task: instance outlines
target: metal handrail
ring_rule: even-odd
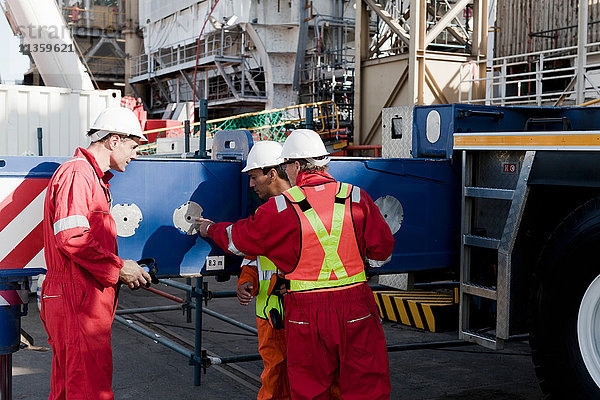
[[[156,50],[150,54],[151,62],[148,64],[148,55],[147,53],[132,57],[130,69],[131,76],[134,77],[154,72],[158,70],[186,63],[191,61],[195,61],[196,55],[197,44],[195,40],[187,39],[173,43],[166,47]],[[200,52],[198,56],[200,59],[212,56],[220,56],[242,58],[242,31],[231,30],[225,35],[221,35],[220,31],[211,32],[204,35],[200,42],[199,48]]]
[[[73,26],[93,28],[115,28],[123,25],[126,18],[126,15],[108,7],[96,6],[90,9],[89,9],[73,6],[69,7],[61,7],[65,19],[69,26]]]
[[[475,64],[471,62],[463,64],[460,69],[459,96],[459,102],[483,104],[500,104],[504,105],[525,104],[541,106],[553,102],[559,104],[566,100],[575,101],[569,97],[578,92],[572,85],[577,77],[577,45],[562,48],[532,52],[508,56],[499,57],[478,63],[478,67],[482,68],[486,62],[487,73],[485,77],[477,77],[472,68]],[[600,42],[587,43],[584,70],[584,77],[586,84],[583,95],[590,99],[592,94],[600,95],[599,84],[592,81],[588,73],[600,66],[599,62],[589,59],[599,55],[600,51],[594,50],[600,48]],[[482,91],[485,84],[485,97],[475,97],[474,92],[478,86]],[[557,68],[552,67],[558,62],[563,63]],[[518,71],[510,72],[515,67],[520,67]],[[563,85],[559,84],[560,80],[564,80]],[[551,86],[546,84],[552,82]]]

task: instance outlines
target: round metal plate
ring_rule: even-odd
[[[117,204],[112,207],[111,212],[116,224],[117,230],[117,235],[121,237],[128,237],[133,236],[143,218],[142,213],[138,206],[132,203],[133,204]]]
[[[188,201],[188,202],[182,205],[175,210],[173,214],[173,225],[177,228],[183,233],[189,235],[193,235],[198,233],[198,227],[194,219],[202,216],[203,208],[198,204],[192,201]]]
[[[375,203],[378,207],[382,215],[390,228],[393,235],[400,229],[403,219],[403,208],[399,200],[392,196],[388,195],[388,196],[381,197],[376,200]]]

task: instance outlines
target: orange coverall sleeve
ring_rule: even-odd
[[[242,284],[248,282],[252,283],[253,290],[250,292],[253,297],[257,296],[259,291],[260,286],[258,278],[258,270],[256,265],[254,260],[254,262],[249,263],[242,266],[240,275],[238,279],[238,288]],[[249,261],[249,259],[245,257],[244,262]]]

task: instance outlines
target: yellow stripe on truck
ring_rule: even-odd
[[[597,132],[589,133],[576,133],[572,132],[568,133],[556,133],[548,132],[540,133],[536,132],[534,133],[505,133],[501,134],[495,133],[458,133],[454,134],[454,149],[458,150],[478,148],[496,148],[507,147],[534,148],[544,147],[551,148],[589,148],[600,147],[600,136]]]

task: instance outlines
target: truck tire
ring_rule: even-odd
[[[600,399],[600,198],[596,198],[578,208],[561,222],[544,247],[535,272],[530,308],[530,343],[535,370],[546,399]]]

